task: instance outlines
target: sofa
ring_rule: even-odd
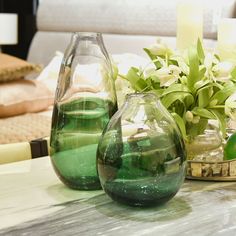
[[[54,55],[55,51],[64,51],[70,39],[71,32],[80,31],[103,32],[106,48],[110,54],[124,53],[126,52],[144,55],[142,48],[154,42],[157,37],[161,38],[169,45],[174,48],[176,43],[176,8],[179,0],[167,0],[163,1],[159,0],[117,0],[113,1],[107,0],[44,0],[40,2],[37,14],[37,26],[38,30],[33,39],[28,54],[28,60],[36,63],[40,63],[46,65]],[[220,18],[227,17],[231,18],[236,16],[235,0],[212,0],[206,1],[202,0],[204,7],[204,43],[206,47],[215,47],[217,35],[217,24]]]
[[[126,53],[135,54],[141,56],[145,55],[143,48],[155,42],[157,38],[161,38],[168,45],[174,49],[176,46],[176,9],[178,2],[177,0],[117,0],[113,1],[109,0],[89,0],[85,1],[79,0],[42,0],[40,2],[37,14],[37,32],[32,40],[28,54],[28,61],[45,66],[54,58],[56,51],[64,51],[70,40],[71,33],[75,31],[98,32],[102,32],[106,48],[110,54],[122,54]],[[217,23],[221,17],[236,17],[235,8],[236,0],[211,0],[204,2],[204,46],[211,48],[216,47],[217,31]],[[45,150],[45,140],[38,142],[31,142],[30,146],[27,142],[12,144],[0,145],[0,164],[32,158],[32,147],[41,150],[36,156],[40,156],[40,153],[48,154]],[[42,113],[50,118],[51,111]],[[135,63],[135,57],[133,57],[134,61],[129,64]]]

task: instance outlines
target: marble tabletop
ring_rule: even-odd
[[[216,182],[186,181],[176,196],[166,204],[158,207],[142,208],[124,206],[112,201],[102,190],[96,191],[78,191],[69,189],[60,182],[53,170],[50,161],[48,157],[47,157],[7,164],[0,165],[0,235],[35,235],[39,236],[44,235],[113,235],[117,236],[132,235],[211,235],[236,235],[236,182]]]

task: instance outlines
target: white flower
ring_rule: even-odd
[[[170,65],[169,68],[170,72],[174,75],[179,76],[179,75],[181,72],[181,70],[178,66],[174,65]]]
[[[158,39],[156,43],[151,45],[148,49],[153,55],[157,56],[161,56],[170,55],[172,54],[172,50],[169,48],[168,47],[166,44],[161,43],[160,39],[159,41]]]
[[[233,63],[224,61],[219,63],[214,66],[213,66],[212,70],[215,76],[215,79],[219,81],[225,82],[229,80],[230,78],[230,74],[234,67],[234,64]]]
[[[160,85],[161,87],[166,86],[166,87],[171,85],[172,84],[176,81],[177,81],[181,72],[180,68],[174,65],[171,65],[167,67],[163,67],[158,70],[154,71],[153,71],[152,75],[153,75],[157,76],[160,81]]]
[[[173,60],[177,61],[179,69],[186,75],[190,74],[189,73],[189,67],[186,62],[182,56],[183,55],[180,55],[176,54],[178,55],[173,55],[169,58],[172,60]]]
[[[155,75],[156,69],[157,68],[145,68],[143,72],[144,74],[145,79],[149,77],[150,76]]]
[[[189,75],[189,68],[187,64],[183,61],[179,61],[178,64],[179,62],[179,66],[181,70],[185,75]]]
[[[204,62],[203,63],[206,68],[207,69],[211,69],[212,67],[212,65],[217,64],[219,63],[218,59],[211,53],[207,53],[205,56]]]
[[[219,63],[219,61],[214,55],[214,54],[208,52],[207,54],[206,52],[205,58],[203,63],[203,67],[207,68],[206,69],[205,76],[206,77],[210,79],[216,79],[214,74],[213,73],[212,67],[215,67],[213,66]]]

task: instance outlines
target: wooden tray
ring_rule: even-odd
[[[202,180],[207,181],[236,181],[236,159],[232,159],[234,160],[230,160],[218,162],[195,161],[188,160],[187,163],[187,171],[186,178],[189,179]]]

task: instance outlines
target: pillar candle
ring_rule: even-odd
[[[217,47],[219,55],[221,59],[222,60],[226,60],[236,62],[236,19],[232,18],[224,18],[223,20],[222,18],[218,25],[218,36]]]
[[[198,37],[201,41],[202,40],[203,34],[203,8],[201,4],[200,3],[189,0],[187,1],[182,1],[178,3],[177,8],[177,49],[181,51],[197,43]]]

